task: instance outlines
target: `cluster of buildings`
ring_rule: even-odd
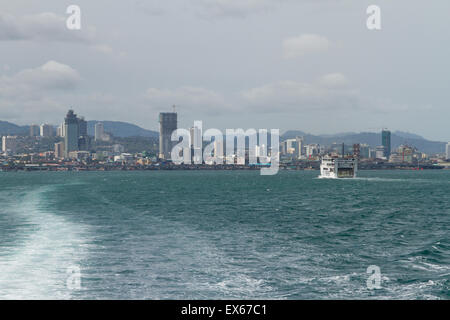
[[[120,144],[114,144],[112,136],[105,131],[104,124],[100,122],[95,124],[93,137],[89,137],[87,121],[82,117],[78,117],[73,110],[69,110],[62,124],[55,129],[51,124],[30,125],[30,137],[38,141],[42,138],[55,138],[54,150],[48,151],[38,154],[29,154],[17,155],[21,139],[17,136],[2,136],[2,155],[0,162],[7,163],[7,159],[14,159],[25,165],[33,166],[35,162],[62,166],[66,163],[74,164],[81,163],[132,165],[145,165],[170,163],[172,150],[175,143],[171,140],[172,132],[178,128],[177,112],[164,112],[159,114],[159,152],[155,157],[145,152],[135,154],[127,153],[125,147]],[[309,163],[317,161],[324,155],[329,154],[339,156],[351,156],[356,157],[362,161],[375,162],[414,164],[429,160],[428,155],[420,152],[414,147],[403,145],[392,151],[391,138],[391,131],[382,129],[381,136],[381,144],[377,146],[370,146],[362,143],[346,146],[338,142],[325,146],[317,144],[307,144],[302,136],[281,141],[279,153],[282,162],[289,164]],[[202,130],[195,126],[190,128],[191,148],[191,155],[193,163],[202,163],[202,151],[203,147]],[[214,141],[214,148],[213,155],[218,159],[225,156],[226,140]],[[269,145],[256,145],[255,155],[261,159],[270,153],[270,138]],[[247,147],[244,155],[232,155],[236,159],[240,157],[248,159],[249,151]],[[450,142],[446,147],[445,159],[450,159]],[[241,163],[237,159],[235,163]]]
[[[391,132],[384,128],[381,133],[381,144],[377,146],[370,146],[367,144],[354,144],[351,146],[343,146],[342,143],[336,143],[326,146],[315,144],[305,144],[303,137],[297,137],[294,139],[287,139],[281,143],[281,158],[287,160],[317,160],[325,154],[330,154],[336,156],[352,156],[364,161],[383,161],[393,163],[401,163],[412,164],[427,160],[430,158],[427,154],[420,152],[414,147],[406,145],[401,145],[393,151],[391,141]],[[450,159],[450,141],[446,147],[445,159]]]

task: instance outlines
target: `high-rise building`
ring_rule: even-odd
[[[40,136],[40,126],[38,125],[32,124],[30,127],[30,136],[33,137]]]
[[[388,160],[391,153],[391,133],[389,130],[385,129],[383,129],[382,132],[382,145],[384,148],[384,157]]]
[[[64,124],[65,137],[64,138],[64,156],[68,158],[70,151],[79,151],[79,129],[78,120],[79,120],[73,110],[69,110],[66,116]]]
[[[17,151],[17,136],[3,136],[2,139],[2,150],[4,153],[15,154]]]
[[[195,125],[195,126],[190,128],[190,143],[192,160],[194,164],[201,164],[203,160],[203,155],[202,153],[203,145],[202,128]]]
[[[360,144],[360,156],[361,158],[365,158],[366,159],[370,157],[370,149],[369,145],[365,144]]]
[[[88,136],[87,125],[87,121],[83,118],[85,117],[82,117],[78,119],[79,136],[78,141],[79,146],[79,150],[88,150],[89,148],[90,141]]]
[[[53,136],[53,126],[52,126],[48,124],[42,124],[40,127],[40,136],[43,137],[49,137]]]
[[[55,158],[64,158],[64,143],[62,142],[58,142],[60,143],[55,143]]]
[[[303,154],[303,138],[299,137],[296,137],[295,152],[295,156],[297,159],[301,159]]]
[[[385,146],[377,146],[375,150],[375,158],[380,159],[387,159],[385,155],[386,155],[386,150]]]
[[[359,144],[353,144],[353,156],[358,159],[361,157],[361,145]]]
[[[103,141],[104,139],[105,134],[104,133],[104,124],[100,122],[95,124],[95,141]]]
[[[450,159],[450,141],[446,146],[446,159]]]
[[[177,113],[173,112],[174,113],[160,113],[159,116],[160,129],[159,154],[159,158],[167,160],[171,160],[171,154],[172,148],[174,144],[171,140],[171,136],[173,131],[177,130]]]

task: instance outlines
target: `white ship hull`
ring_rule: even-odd
[[[319,178],[334,179],[341,179],[356,178],[357,172],[357,159],[342,159],[326,157],[322,159],[320,167],[320,174]]]

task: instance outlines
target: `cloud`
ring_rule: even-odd
[[[53,61],[49,61],[40,67],[29,69],[25,69],[10,77],[5,77],[7,76],[0,77],[0,92],[4,93],[11,92],[36,90],[49,89],[65,90],[72,89],[76,86],[81,79],[77,71],[67,65]]]
[[[325,87],[333,88],[334,87],[343,87],[348,86],[349,82],[346,76],[340,73],[332,73],[323,76],[319,78],[319,83]]]
[[[20,16],[15,16],[11,14],[0,12],[0,41],[24,41],[47,42],[74,43],[88,46],[97,52],[105,54],[111,54],[115,52],[109,45],[99,42],[95,27],[87,26],[83,24],[81,30],[69,30],[66,25],[66,20],[69,16],[62,16],[51,12],[47,12],[36,14]]]
[[[220,112],[228,106],[223,96],[217,92],[200,87],[184,86],[173,90],[153,88],[147,89],[144,95],[144,100],[152,106],[152,107],[166,109],[173,105],[176,105],[186,111],[199,112],[211,114]]]
[[[161,4],[162,2],[159,0],[138,0],[134,2],[134,6],[137,11],[144,13],[151,16],[158,16],[163,15],[167,12],[166,11]]]
[[[322,77],[317,81],[310,83],[291,81],[282,81],[268,84],[247,90],[242,93],[242,97],[252,109],[268,113],[290,112],[339,110],[347,110],[350,108],[357,108],[360,104],[360,99],[358,91],[342,86],[345,76],[338,74],[330,74]]]
[[[245,17],[251,14],[256,13],[267,11],[273,8],[284,0],[274,1],[276,0],[198,0],[198,4],[200,5],[201,9],[201,14],[205,16],[222,17]]]
[[[314,34],[304,34],[299,36],[295,37],[288,38],[284,40],[282,45],[283,49],[283,57],[286,59],[290,59],[300,57],[308,54],[324,52],[328,50],[331,45],[330,41],[326,37]]]
[[[90,44],[95,42],[95,29],[92,27],[85,27],[83,26],[81,30],[69,30],[66,26],[66,21],[67,17],[58,15],[54,13],[48,12],[30,15],[18,16],[0,12],[0,40],[6,41],[23,40],[51,41],[85,43]]]
[[[72,91],[76,88],[81,80],[80,76],[76,70],[69,66],[55,61],[49,61],[40,67],[27,69],[21,71],[11,76],[0,76],[0,111],[4,119],[19,119],[19,121],[26,120],[30,122],[37,118],[41,119],[46,116],[54,117],[55,112],[62,112],[67,107],[59,101],[60,96]]]

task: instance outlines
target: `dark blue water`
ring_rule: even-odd
[[[254,299],[450,299],[450,171],[383,171],[361,172],[357,180],[329,180],[317,179],[318,172],[285,171],[275,176],[260,176],[258,172],[234,171],[230,172],[167,171],[161,172],[85,172],[0,173],[0,298],[121,299]],[[367,267],[377,265],[381,271],[381,288],[373,291],[367,287]],[[68,269],[75,266],[81,269],[81,288],[75,289],[67,287]]]

